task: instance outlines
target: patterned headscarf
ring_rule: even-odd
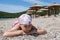
[[[21,24],[27,24],[27,25],[31,24],[32,20],[31,16],[30,16],[27,14],[23,14],[18,18],[18,22]]]

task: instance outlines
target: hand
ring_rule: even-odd
[[[26,34],[30,34],[37,33],[36,30],[33,30],[28,33]]]

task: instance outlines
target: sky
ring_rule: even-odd
[[[8,12],[13,13],[20,12],[30,9],[28,8],[32,6],[36,3],[37,3],[42,6],[46,6],[50,5],[54,2],[57,2],[55,3],[60,4],[60,1],[58,0],[0,0],[0,11]]]

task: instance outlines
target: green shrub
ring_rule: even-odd
[[[43,16],[47,14],[46,12],[33,12],[33,14]]]
[[[0,18],[16,18],[25,13],[27,12],[25,11],[17,13],[9,13],[0,11]]]

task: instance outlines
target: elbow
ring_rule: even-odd
[[[9,35],[6,33],[4,33],[3,36],[6,37]]]
[[[6,37],[7,35],[8,34],[4,33],[3,36]]]

